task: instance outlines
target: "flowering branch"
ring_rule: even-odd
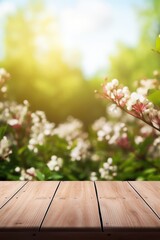
[[[136,92],[130,93],[128,87],[122,87],[119,85],[119,81],[117,79],[113,79],[112,81],[107,83],[103,85],[103,90],[102,97],[108,99],[114,103],[120,108],[127,113],[141,120],[160,132],[160,110],[155,109],[153,103],[151,102],[146,98],[142,95]]]

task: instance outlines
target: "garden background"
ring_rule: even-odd
[[[123,86],[128,86],[131,91],[142,95],[154,103],[157,113],[152,112],[159,118],[158,126],[160,130],[160,114],[159,110],[160,100],[160,91],[152,92],[159,89],[160,71],[160,56],[155,49],[156,39],[160,32],[160,1],[156,0],[130,1],[105,0],[45,1],[36,1],[22,0],[6,1],[0,0],[0,7],[0,40],[0,86],[1,90],[0,115],[0,180],[90,180],[160,180],[160,135],[158,130],[148,124],[129,115],[104,98],[102,85],[106,76],[108,82],[114,78],[118,79]]]

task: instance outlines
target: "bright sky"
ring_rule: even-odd
[[[81,66],[84,72],[87,76],[91,76],[98,71],[105,70],[109,63],[109,56],[116,51],[117,42],[121,41],[131,46],[136,44],[139,33],[139,26],[135,11],[136,7],[141,6],[141,7],[145,6],[144,1],[146,0],[46,0],[45,3],[50,12],[57,17],[61,42],[65,51],[65,55],[68,59],[75,52],[79,52]],[[1,23],[3,19],[9,12],[14,12],[17,6],[25,4],[28,0],[0,0],[0,12],[1,14],[0,19]],[[1,30],[0,36],[2,39],[3,35]],[[0,49],[2,49],[1,45]]]

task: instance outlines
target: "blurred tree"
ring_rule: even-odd
[[[86,123],[90,123],[96,118],[104,113],[104,108],[101,103],[101,101],[96,100],[90,84],[84,79],[81,69],[66,62],[63,57],[63,53],[59,38],[57,21],[45,7],[43,1],[29,1],[27,5],[18,9],[15,13],[11,15],[6,19],[5,28],[5,55],[2,64],[12,74],[12,79],[9,84],[10,94],[11,98],[21,103],[26,98],[31,104],[32,110],[40,109],[45,111],[50,120],[57,122],[63,121],[68,115],[72,115],[81,119]],[[97,108],[92,108],[93,106],[97,106]]]
[[[146,2],[146,6],[144,9],[140,9],[138,13],[138,17],[139,17],[141,21],[141,25],[142,29],[141,30],[141,36],[140,41],[148,43],[146,42],[150,42],[146,40],[148,39],[153,43],[155,42],[155,38],[160,32],[160,1],[156,0],[147,0]]]
[[[137,10],[137,20],[140,25],[140,37],[137,46],[131,47],[124,44],[119,44],[117,54],[110,57],[110,65],[109,74],[110,78],[117,78],[125,84],[132,88],[134,85],[134,81],[142,78],[149,77],[153,77],[153,70],[159,70],[160,66],[159,58],[158,54],[154,53],[152,50],[155,46],[155,40],[157,36],[160,32],[160,1],[153,0],[151,1],[146,1],[146,6],[142,9]]]

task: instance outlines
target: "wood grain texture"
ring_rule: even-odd
[[[135,182],[129,182],[142,197],[147,203],[156,213],[160,218],[160,182],[152,181],[150,182],[146,181],[140,182],[142,181],[137,181]]]
[[[101,212],[102,216],[104,231],[132,231],[137,231],[138,229],[146,231],[153,229],[156,231],[160,231],[160,221],[157,217],[152,211],[138,195],[127,182],[96,182],[97,189],[99,198]]]
[[[12,198],[14,194],[16,194],[18,190],[24,186],[26,182],[24,181],[20,182],[22,181],[0,181],[0,207],[1,209],[4,205],[5,204]]]
[[[101,231],[101,227],[96,196],[95,190],[93,182],[89,182],[61,182],[57,192],[44,221],[42,225],[42,231],[46,230],[59,231]]]
[[[3,207],[0,211],[0,231],[8,230],[22,230],[22,231],[28,228],[28,230],[38,230],[45,214],[49,204],[56,189],[58,184],[58,182],[28,182],[11,200],[10,202]]]
[[[90,239],[101,240],[109,239],[112,240],[141,240],[143,237],[146,240],[160,240],[160,221],[158,217],[159,211],[160,182],[97,182],[95,183],[99,198],[97,202],[96,192],[93,182],[62,182],[58,186],[59,182],[36,182],[28,182],[23,187],[24,182],[0,182],[0,203],[4,202],[4,196],[8,196],[10,200],[0,209],[0,239],[4,240],[13,239],[19,240],[24,239],[40,240],[45,239],[50,240],[54,239],[65,240],[81,239],[86,240]],[[101,229],[101,225],[100,218],[102,218],[102,224],[104,228],[104,233]],[[101,210],[99,215],[98,206],[98,201]]]

